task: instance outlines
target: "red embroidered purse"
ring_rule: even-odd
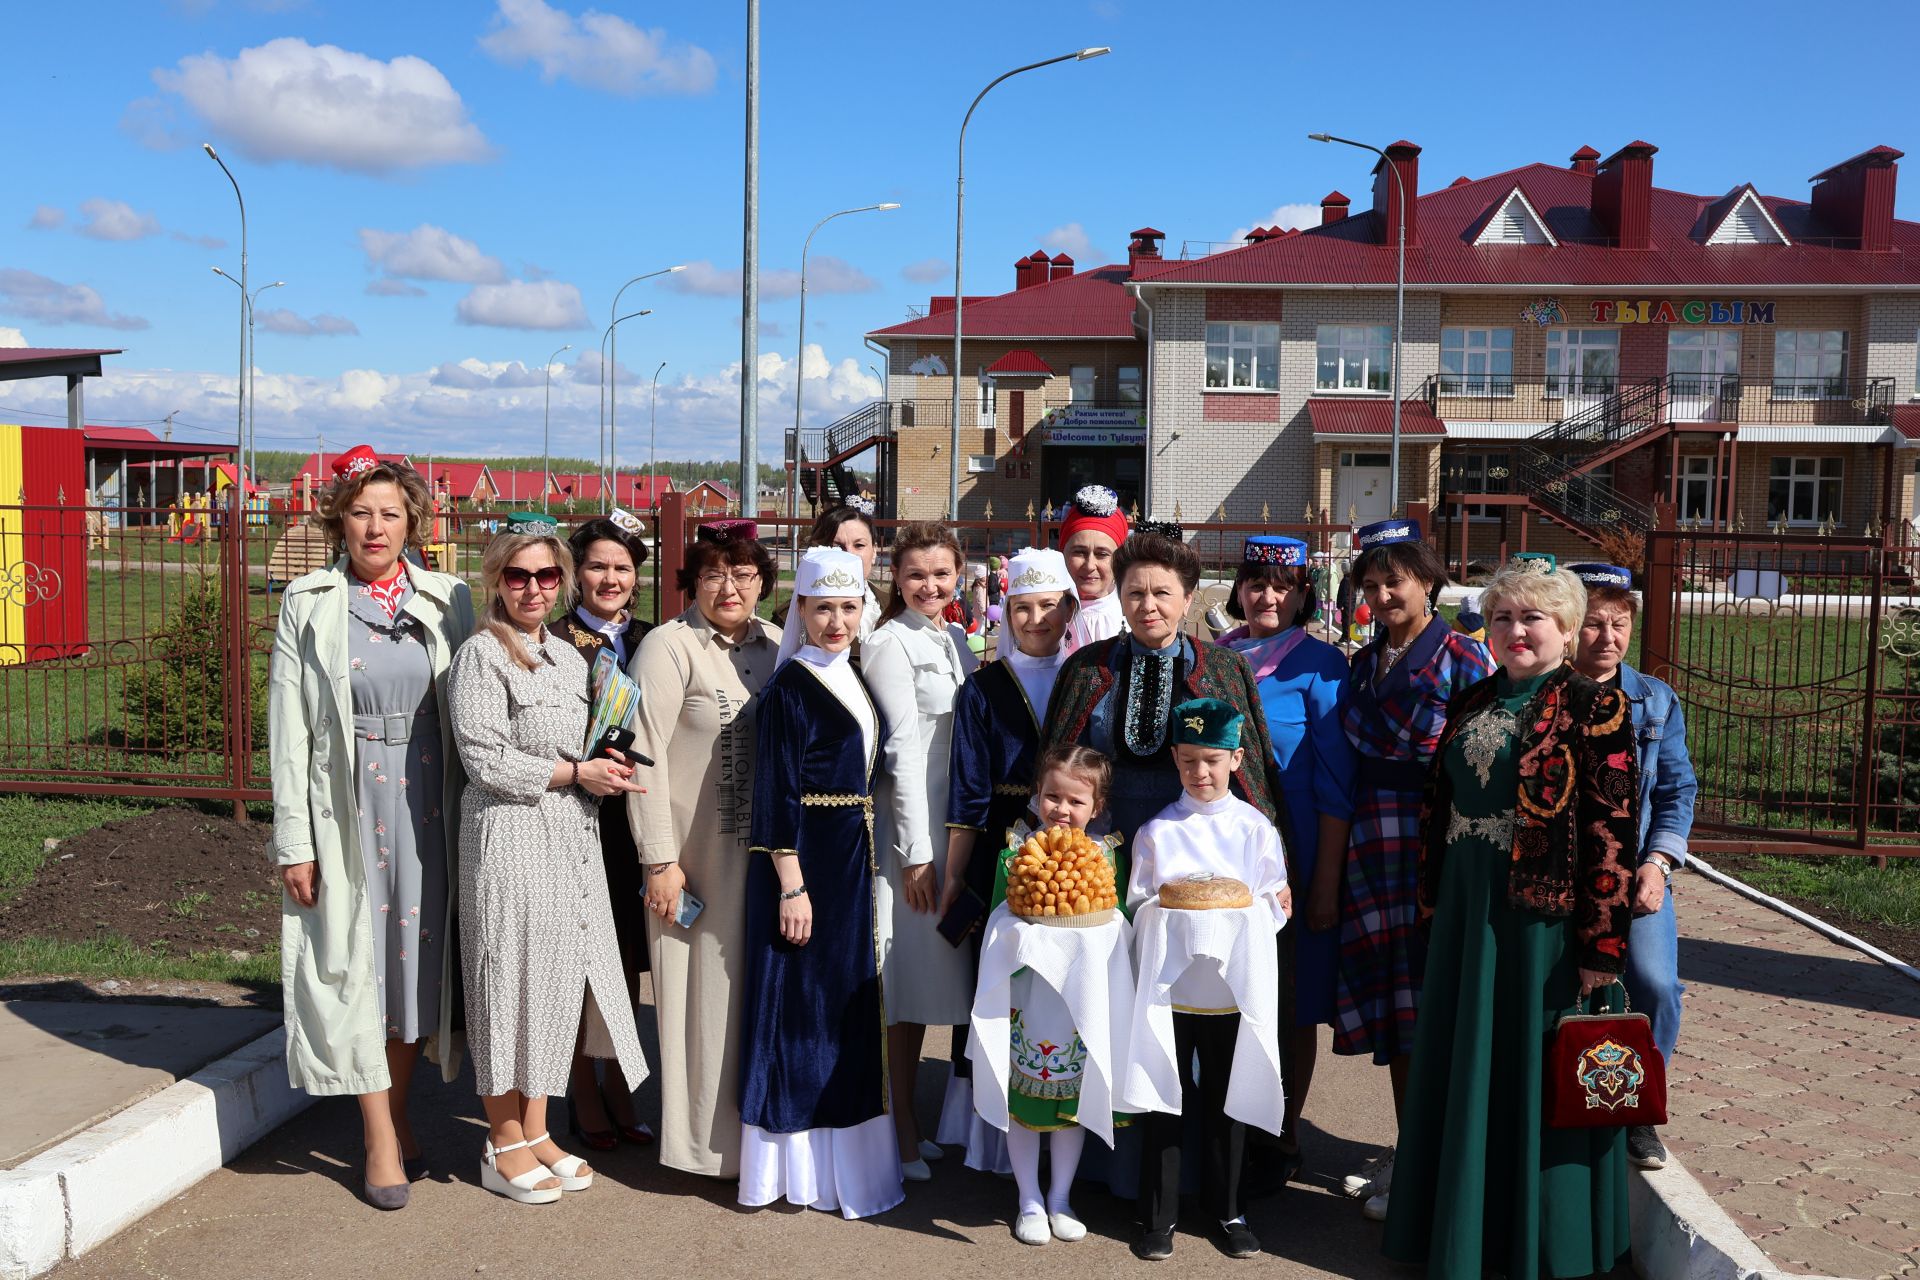
[[[1578,999],[1571,1012],[1560,1015],[1547,1051],[1545,1093],[1548,1125],[1559,1128],[1658,1126],[1668,1120],[1665,1061],[1655,1046],[1648,1017],[1628,1011],[1624,986],[1617,982],[1611,985],[1621,991],[1621,1012],[1586,1013]]]

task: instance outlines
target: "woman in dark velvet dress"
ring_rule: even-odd
[[[858,630],[866,585],[857,556],[830,548],[811,548],[799,564],[788,626],[804,628],[805,639],[759,694],[746,920],[747,992],[741,1075],[740,1204],[757,1207],[779,1200],[859,1218],[882,1212],[903,1200],[901,1167],[886,1096],[885,1035],[876,911],[872,781],[887,727],[848,656]]]
[[[649,558],[640,520],[629,513],[616,510],[611,517],[597,517],[584,523],[568,538],[576,573],[577,597],[571,609],[550,629],[573,646],[587,662],[590,675],[598,655],[607,653],[623,672],[651,625],[633,612],[639,568]],[[622,969],[633,1003],[638,1004],[638,975],[648,964],[643,908],[644,882],[623,796],[619,802],[600,805],[600,840]],[[639,1145],[653,1142],[652,1130],[636,1118],[630,1089],[616,1061],[607,1061],[604,1080],[596,1077],[594,1059],[576,1049],[569,1099],[573,1132],[587,1148],[598,1151],[614,1150],[622,1139]]]

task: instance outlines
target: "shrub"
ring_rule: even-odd
[[[146,662],[126,669],[121,688],[125,738],[130,747],[171,754],[224,749],[227,727],[225,613],[220,587],[210,576],[192,581],[164,631],[151,640]],[[265,673],[254,670],[249,677],[249,713],[255,743],[265,743],[267,730]]]

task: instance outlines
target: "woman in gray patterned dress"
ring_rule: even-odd
[[[488,547],[481,570],[488,603],[481,627],[455,658],[450,683],[451,728],[470,781],[461,815],[459,891],[469,1047],[490,1130],[481,1178],[484,1188],[523,1203],[545,1203],[591,1186],[592,1172],[581,1158],[563,1153],[547,1133],[546,1098],[566,1089],[583,1016],[587,1053],[618,1059],[627,1081],[638,1085],[648,1074],[624,983],[598,837],[596,797],[636,792],[631,766],[620,759],[582,759],[589,717],[586,665],[575,649],[544,626],[556,600],[571,595],[572,558],[548,518],[517,514]]]
[[[458,1063],[452,1047],[449,866],[460,773],[445,726],[446,672],[475,622],[468,587],[456,578],[405,564],[401,552],[425,539],[432,515],[427,484],[405,464],[382,463],[363,445],[339,456],[320,514],[330,539],[346,553],[336,564],[288,583],[276,625],[269,697],[274,816],[273,853],[284,883],[282,956],[290,1083],[313,1095],[358,1095],[366,1150],[364,1188],[369,1203],[392,1210],[408,1203],[408,1183],[426,1175],[425,1163],[408,1124],[407,1089],[423,1045],[450,1081]]]

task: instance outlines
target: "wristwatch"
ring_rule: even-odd
[[[1646,863],[1657,868],[1666,880],[1671,881],[1674,869],[1674,865],[1664,853],[1655,852],[1649,854]]]

